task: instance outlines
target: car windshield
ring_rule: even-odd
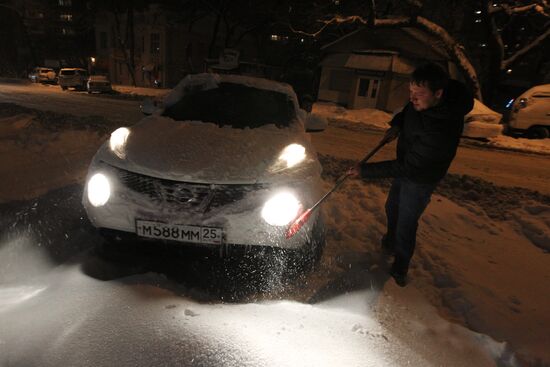
[[[59,73],[62,75],[73,75],[77,72],[74,70],[63,70]]]
[[[215,123],[219,126],[230,126],[236,128],[256,128],[273,123],[278,127],[288,127],[295,114],[294,106],[289,96],[283,93],[271,90],[265,90],[234,83],[220,83],[217,88],[206,90],[201,90],[185,95],[177,103],[166,108],[162,115],[181,121],[189,120]]]

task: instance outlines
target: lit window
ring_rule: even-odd
[[[72,28],[66,27],[62,27],[61,29],[61,33],[64,35],[74,35],[75,33],[75,32]]]
[[[475,19],[475,23],[481,23],[482,21],[482,20],[478,18],[479,19]]]
[[[71,14],[61,14],[60,17],[61,20],[71,22],[73,19],[73,15]]]
[[[60,6],[71,6],[72,4],[72,0],[58,0],[59,7]]]
[[[280,41],[281,39],[282,38],[278,35],[276,35],[272,34],[271,36],[271,40],[274,41]]]

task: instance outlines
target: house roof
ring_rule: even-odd
[[[341,37],[336,40],[321,47],[321,50],[326,53],[339,52],[350,52],[359,53],[367,50],[372,52],[374,49],[378,52],[396,52],[404,56],[415,58],[435,59],[444,60],[449,59],[449,56],[439,40],[435,37],[420,29],[411,27],[389,28],[372,28],[362,27]]]

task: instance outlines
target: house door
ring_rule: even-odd
[[[376,108],[377,101],[381,80],[377,79],[363,77],[359,77],[356,93],[355,99],[354,108]]]

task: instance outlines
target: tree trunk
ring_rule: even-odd
[[[117,10],[115,9],[113,10],[115,19],[115,34],[118,41],[117,44],[120,50],[124,56],[124,61],[128,71],[133,86],[136,86],[135,79],[135,69],[134,65],[133,56],[135,51],[133,45],[134,47],[133,37],[134,39],[133,30],[133,11],[129,8],[127,12],[127,20],[126,38],[124,42],[122,39],[120,29],[121,25]],[[129,51],[127,48],[127,44],[130,38],[131,40],[132,48],[131,53],[133,59],[130,59]],[[131,38],[129,34],[131,31]],[[129,27],[131,22],[131,28]]]
[[[208,56],[209,58],[213,58],[215,57],[214,53],[214,49],[216,42],[222,15],[219,12],[216,16],[216,19],[212,36],[209,46],[208,52]]]

